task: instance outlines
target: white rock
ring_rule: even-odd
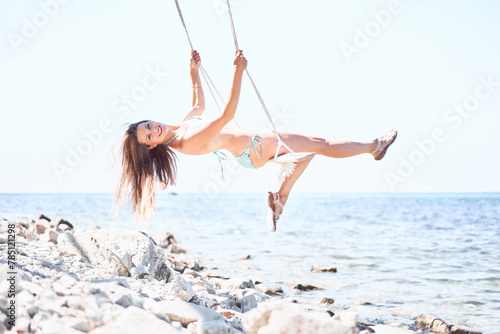
[[[31,323],[30,318],[26,317],[19,317],[17,316],[15,323],[15,329],[20,332],[29,333],[30,323]],[[0,332],[3,333],[3,332],[4,331]]]
[[[5,323],[3,322],[7,321],[7,316],[4,312],[0,312],[0,323]],[[5,305],[2,305],[1,308],[5,308]]]
[[[158,233],[152,236],[152,237],[158,246],[162,248],[167,248],[170,243],[176,242],[174,236],[170,233],[164,232],[162,233]]]
[[[196,322],[192,322],[194,323],[190,323],[186,328],[188,332],[189,333],[193,334],[197,334],[197,326]]]
[[[30,292],[26,290],[19,291],[21,292],[16,293],[17,304],[19,305],[23,305],[28,306],[33,305],[35,298]]]
[[[231,326],[228,324],[223,320],[214,320],[212,321],[198,321],[196,326],[197,334],[230,334],[231,330]]]
[[[39,328],[41,333],[65,333],[66,331],[64,322],[58,316],[54,314],[51,318],[40,321],[38,325]]]
[[[48,222],[46,220],[42,219],[43,220],[35,220],[33,224],[31,224],[30,229],[30,231],[39,235],[44,233],[45,231],[49,226]]]
[[[241,309],[243,313],[244,313],[258,306],[257,300],[254,294],[248,294],[250,295],[245,295],[241,300]]]
[[[52,229],[46,229],[42,235],[40,235],[39,240],[43,242],[48,242],[57,243],[57,239],[59,235],[59,233]]]
[[[33,282],[27,281],[22,281],[20,282],[19,282],[17,290],[18,292],[24,289],[28,291],[33,295],[41,295],[44,291],[44,290],[40,285]]]
[[[119,296],[120,297],[113,301],[114,303],[126,308],[131,305],[133,305],[133,303],[132,296],[129,294],[114,294]],[[136,306],[139,307],[141,306]]]
[[[146,271],[150,273],[155,279],[167,281],[171,275],[171,271],[165,263],[165,257],[162,249],[154,244],[154,241],[146,234],[139,231],[114,228],[106,229],[88,229],[78,230],[71,234],[67,232],[60,234],[57,241],[60,249],[68,253],[82,256],[85,261],[105,269],[107,273],[114,275],[136,277]],[[133,268],[141,267],[142,265],[144,269],[132,271]]]
[[[255,286],[252,280],[248,280],[241,278],[231,278],[231,279],[224,281],[223,280],[220,284],[221,286],[221,290],[225,290],[242,289],[250,288],[255,289]]]
[[[99,291],[102,291],[108,297],[110,302],[117,304],[125,308],[131,305],[133,305],[143,309],[144,298],[134,291],[131,290],[129,285],[127,281],[123,279],[117,280],[100,280],[91,282],[91,286]],[[104,298],[103,302],[108,302]]]
[[[110,322],[103,326],[98,327],[93,329],[89,334],[125,334],[127,333],[121,328],[117,322]]]
[[[0,244],[3,244],[8,242],[8,234],[4,233],[0,233]]]
[[[223,319],[223,316],[213,310],[191,303],[184,302],[180,301],[160,301],[155,304],[153,310],[154,313],[160,313],[164,314],[172,321],[176,321],[180,322],[185,326],[193,322],[200,321],[206,321],[219,320]]]
[[[158,302],[151,298],[145,298],[144,300],[143,307],[145,310],[152,311],[157,303]]]
[[[226,294],[234,297],[236,301],[236,306],[241,308],[242,312],[246,312],[255,307],[260,303],[265,301],[269,299],[268,296],[254,289],[246,288],[248,289],[244,289],[230,290]]]
[[[189,283],[180,275],[175,275],[175,277],[173,281],[167,284],[167,291],[169,294],[181,299],[182,300],[187,302],[188,301],[192,298],[194,294],[193,289]]]
[[[279,285],[267,284],[256,284],[255,287],[256,290],[267,295],[273,296],[280,295],[284,295],[283,290]]]
[[[85,306],[86,308],[85,302],[83,297],[79,295],[70,295],[65,297],[67,307],[74,309],[79,310],[85,311]]]
[[[134,306],[130,306],[115,320],[101,327],[97,328],[90,332],[92,334],[105,334],[116,333],[125,334],[148,333],[161,333],[163,334],[178,333],[178,330],[173,327],[168,323],[160,319],[148,312]]]
[[[186,275],[191,275],[195,278],[200,277],[200,274],[196,271],[188,268],[184,270],[183,274]]]
[[[80,258],[84,261],[89,262],[89,259],[84,251],[81,247],[79,243],[75,240],[74,235],[68,232],[66,232],[59,235],[57,241],[59,248],[63,253],[67,254],[76,255],[76,261],[79,262]]]
[[[195,277],[193,280],[194,283],[199,286],[205,287],[210,293],[215,294],[215,284],[209,280],[201,277]]]
[[[218,309],[217,312],[224,316],[227,322],[231,325],[232,329],[232,333],[242,333],[244,332],[242,324],[243,315],[241,312],[237,312],[232,310],[222,309]]]
[[[30,324],[31,330],[34,331],[38,328],[40,328],[39,325],[42,322],[51,318],[51,314],[44,312],[37,312],[32,318]]]
[[[148,269],[144,265],[140,265],[131,269],[132,278],[133,277],[143,278],[147,275],[150,276],[150,273]]]
[[[110,290],[114,291],[118,287],[120,286],[125,288],[130,289],[130,286],[126,279],[122,278],[117,278],[113,279],[91,280],[91,286],[95,288],[101,289]]]
[[[171,322],[171,325],[178,330],[182,330],[184,328],[182,324],[182,323],[176,321],[172,321],[174,322]]]
[[[91,324],[85,319],[78,319],[67,317],[63,317],[63,321],[66,327],[66,331],[68,332],[72,329],[83,332],[89,332],[92,328]]]
[[[62,274],[57,280],[58,283],[66,287],[70,287],[74,286],[77,282],[77,280],[73,277],[67,274]]]
[[[115,309],[111,307],[116,304],[112,304],[111,301],[104,292],[94,294],[86,295],[81,296],[83,297],[85,314],[90,321],[92,327],[100,326],[106,322],[106,316],[109,316],[110,312],[105,312],[104,309]],[[121,308],[120,306],[116,305],[117,308]]]
[[[77,282],[74,278],[68,275],[65,275],[60,278],[54,282],[52,284],[52,289],[59,295],[72,295],[74,292],[72,288]]]
[[[218,306],[222,306],[223,308],[230,309],[236,305],[235,302],[234,297],[233,297],[229,295],[216,295],[210,294],[207,292],[203,292],[197,295],[197,297],[199,302],[204,305],[210,308],[214,308]]]
[[[416,332],[409,330],[401,328],[393,327],[385,325],[376,325],[376,326],[369,327],[374,330],[376,334],[412,334]]]
[[[271,301],[267,303],[263,303],[256,308],[245,314],[243,321],[243,325],[246,333],[252,334],[291,333],[328,333],[345,334],[358,333],[355,316],[349,314],[331,317],[325,313],[309,313],[301,309],[295,305],[279,301]]]
[[[117,304],[113,304],[107,303],[108,304],[104,304],[101,308],[101,311],[103,315],[101,320],[103,324],[106,324],[112,322],[124,313],[126,309],[121,306]]]

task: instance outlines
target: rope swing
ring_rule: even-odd
[[[314,152],[296,153],[287,145],[283,141],[277,130],[263,99],[247,69],[244,69],[261,104],[276,136],[278,143],[277,149],[273,160],[277,164],[278,170],[277,172],[279,181],[281,182],[292,173],[295,167],[295,163],[312,158],[315,154]],[[211,85],[224,105],[225,102],[215,87],[207,72],[200,63],[200,67],[203,76],[215,101],[220,112],[223,113],[212,90]],[[240,50],[239,47],[229,0],[226,0],[227,4],[231,28],[236,51]],[[192,52],[194,49],[179,5],[178,0],[175,0],[176,6],[190,45]],[[290,153],[283,154],[278,156],[280,149],[283,145]]]
[[[245,71],[263,108],[276,136],[278,142],[278,146],[275,154],[274,161],[277,163],[299,162],[313,157],[316,154],[312,152],[300,153],[296,153],[287,145],[283,141],[276,128],[262,97],[255,84],[247,69]],[[237,37],[230,5],[229,0],[226,0],[228,8],[228,12],[230,21],[231,29],[236,50],[239,50],[239,47]],[[290,153],[278,156],[281,146],[284,146]]]
[[[224,105],[225,101],[222,97],[218,90],[205,69],[201,63],[199,64],[201,71],[202,75],[208,87],[211,94],[220,113],[223,113],[222,109],[220,106],[216,96],[213,91],[215,91],[222,105]],[[186,34],[191,50],[195,51],[186,25],[179,5],[178,0],[175,0],[176,6],[178,13]],[[237,127],[239,126],[234,117],[233,120]]]

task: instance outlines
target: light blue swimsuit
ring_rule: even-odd
[[[264,154],[264,152],[262,144],[258,138],[259,134],[257,134],[252,137],[250,144],[247,147],[243,154],[239,155],[240,156],[235,156],[236,161],[242,166],[246,168],[256,169],[254,168],[256,168],[251,160],[250,153],[250,148],[253,144],[253,147],[258,158],[260,158],[260,156],[256,147],[255,143],[259,144],[261,148],[261,154]]]
[[[256,147],[255,142],[261,146],[261,154],[264,154],[264,152],[262,144],[258,138],[259,134],[255,134],[251,139],[250,143],[244,152],[244,153],[238,156],[235,156],[236,161],[242,166],[246,168],[250,168],[254,169],[256,168],[251,160],[250,155],[250,148],[252,144],[258,158],[261,158]],[[222,179],[223,177],[223,168],[221,160],[226,160],[227,158],[226,154],[220,150],[220,142],[217,136],[215,136],[218,144],[218,149],[212,152],[217,156],[221,169]],[[186,131],[193,128],[197,128],[201,126],[202,122],[200,122],[190,127],[186,128]],[[172,138],[164,145],[166,146],[181,134],[177,134]],[[195,116],[186,120],[185,122],[192,119],[197,119],[201,121],[203,119],[199,116]]]

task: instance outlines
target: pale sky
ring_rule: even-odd
[[[342,1],[232,0],[234,17],[240,45],[249,63],[248,68],[280,130],[303,133],[332,139],[361,141],[373,139],[396,127],[400,135],[383,160],[377,163],[368,155],[345,159],[315,158],[296,185],[295,192],[385,192],[500,191],[499,166],[500,110],[500,3],[493,1],[373,1]],[[0,4],[0,105],[2,130],[0,134],[0,192],[114,192],[119,173],[112,154],[113,145],[119,142],[126,123],[149,119],[174,125],[190,108],[191,96],[188,62],[190,49],[173,0],[41,1],[2,0]],[[224,0],[179,0],[195,47],[200,52],[203,63],[222,95],[226,97],[231,83],[234,48]],[[178,154],[178,192],[264,192],[277,189],[273,163],[259,170],[232,168],[233,159],[226,161],[226,181],[220,180],[220,168],[215,155],[189,156]],[[246,77],[236,118],[240,126],[257,132],[270,126]],[[211,118],[219,113],[205,85],[206,115]]]

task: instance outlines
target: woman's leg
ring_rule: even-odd
[[[296,163],[296,166],[292,174],[285,179],[280,188],[278,192],[281,203],[285,205],[292,188],[295,183],[304,171],[312,159],[313,158]],[[277,213],[281,215],[282,211],[280,207],[275,207],[274,210]],[[273,195],[274,199],[278,199],[276,195]]]
[[[291,133],[283,133],[281,135],[284,142],[292,149],[296,152],[313,152],[319,155],[322,155],[334,158],[344,158],[366,153],[371,153],[376,149],[377,145],[376,140],[364,142],[340,141],[328,140],[323,138],[304,135]],[[286,153],[286,148],[282,148],[283,153]]]
[[[365,142],[337,141],[328,140],[323,138],[309,136],[291,133],[280,133],[282,139],[290,148],[296,152],[313,152],[317,154],[335,158],[344,158],[366,153],[373,153],[377,148],[377,140]],[[293,186],[312,159],[309,159],[304,161],[297,163],[294,172],[290,176],[285,179],[278,192],[281,201],[284,206]],[[391,136],[379,137],[380,147],[384,148],[391,143]],[[279,154],[287,153],[287,148],[281,147]],[[281,215],[281,208],[275,206],[274,211]],[[375,156],[381,152],[377,151],[373,155]],[[273,199],[277,199],[276,194]]]

